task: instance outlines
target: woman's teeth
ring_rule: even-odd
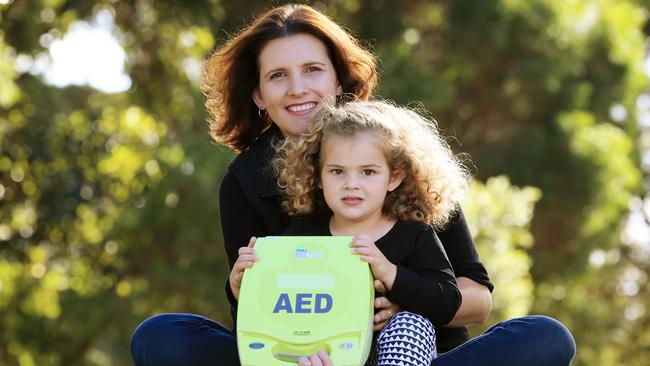
[[[301,105],[293,106],[288,107],[289,110],[293,112],[299,112],[311,109],[312,108],[317,104],[314,103],[309,103]]]

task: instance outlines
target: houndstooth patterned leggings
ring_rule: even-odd
[[[417,314],[411,313],[406,311],[402,311],[395,315],[380,332],[375,341],[371,352],[365,366],[428,366],[437,355],[435,343],[436,339],[434,328],[429,320]]]

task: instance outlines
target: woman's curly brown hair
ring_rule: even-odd
[[[283,207],[291,215],[303,215],[322,210],[327,210],[322,192],[319,187],[321,166],[320,155],[323,142],[331,136],[352,136],[360,132],[374,131],[383,137],[383,148],[391,171],[401,170],[405,177],[397,189],[388,193],[383,206],[383,212],[401,220],[412,220],[426,223],[436,228],[443,228],[457,208],[468,185],[469,174],[459,159],[455,156],[447,143],[439,134],[436,123],[407,108],[395,106],[385,101],[347,102],[339,107],[328,102],[312,119],[306,132],[296,138],[286,138],[277,148],[277,156],[273,162],[278,178],[278,183],[285,196]]]

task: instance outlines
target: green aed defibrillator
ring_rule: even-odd
[[[373,337],[374,292],[372,276],[368,264],[352,254],[349,247],[352,237],[277,237],[257,238],[255,250],[260,259],[250,268],[245,270],[240,290],[237,315],[237,341],[241,366],[267,366],[296,364],[299,357],[313,354],[325,349],[336,366],[352,365],[357,366],[364,364],[368,356]]]

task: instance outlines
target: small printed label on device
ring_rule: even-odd
[[[297,248],[295,253],[295,257],[298,258],[323,258],[324,256],[325,255],[321,252],[310,252],[305,248]]]
[[[307,336],[311,334],[311,331],[309,330],[295,330],[293,333],[294,335],[299,336]]]

